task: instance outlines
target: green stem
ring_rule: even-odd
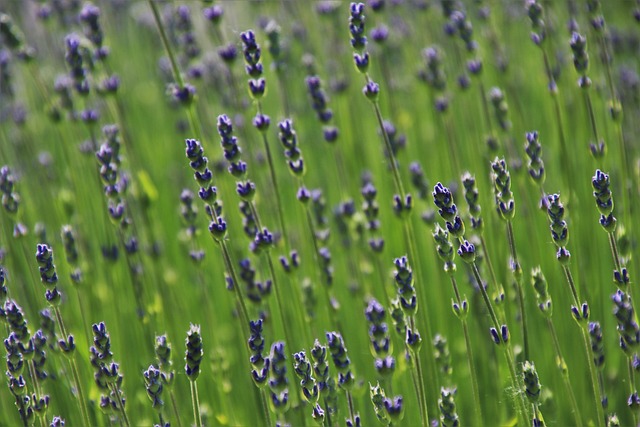
[[[286,248],[289,249],[289,242],[287,230],[284,219],[284,216],[282,206],[282,200],[276,176],[273,159],[266,135],[266,132],[260,132],[261,134],[269,168],[270,178],[276,197],[279,221],[282,233],[282,237]],[[262,114],[261,104],[258,102],[257,106],[258,114]]]
[[[634,393],[636,391],[635,388],[634,375],[633,360],[630,356],[628,359],[627,367],[628,365],[629,387],[629,391],[630,395]],[[638,425],[638,420],[636,411],[631,410],[631,414],[632,412],[633,421],[633,425],[636,426]]]
[[[421,417],[421,425],[424,427],[429,426],[428,411],[426,404],[427,403],[423,404],[423,400],[420,383],[422,382],[416,365],[417,361],[417,356],[413,351],[409,351],[411,355],[412,361],[411,372],[414,389],[418,403],[420,413]],[[407,346],[404,347],[408,350]]]
[[[263,388],[260,393],[261,397],[262,408],[264,417],[265,417],[265,421],[269,426],[273,425],[272,422],[270,411],[268,406],[268,402],[266,393],[267,393]]]
[[[569,269],[567,266],[563,265],[562,267],[568,284],[570,288],[574,302],[575,307],[579,307],[580,306],[580,302],[577,290],[573,278]]]
[[[549,330],[551,335],[558,364],[562,372],[561,372],[564,385],[571,404],[576,426],[583,426],[580,415],[580,411],[568,376],[568,369],[563,358],[559,342],[555,328],[550,318],[546,318]]]
[[[478,425],[482,425],[483,419],[479,394],[479,389],[476,371],[473,361],[473,353],[469,334],[468,325],[466,318],[460,316],[460,320],[462,324],[465,341],[465,346],[466,350],[468,367],[469,369],[472,382],[472,391],[474,398],[474,403],[475,407],[474,409],[475,415]],[[462,299],[454,276],[451,273],[450,277],[457,303],[462,309]]]
[[[563,124],[561,112],[561,108],[558,93],[556,92],[550,91],[554,107],[554,112],[558,136],[560,143],[560,147],[564,163],[566,163],[568,167],[565,176],[567,180],[567,187],[568,191],[571,191],[571,187],[569,177],[574,176],[572,172],[572,158],[569,153],[563,128]],[[549,87],[555,86],[557,91],[557,86],[554,80],[548,55],[543,45],[542,49],[544,66],[545,66],[545,71],[547,75]]]
[[[346,391],[346,395],[347,399],[349,412],[351,420],[355,423],[355,411],[354,407],[353,398],[350,391]]]
[[[524,356],[525,360],[530,360],[529,355],[529,344],[527,323],[527,319],[524,302],[522,278],[522,270],[518,260],[513,229],[512,222],[507,220],[507,233],[511,255],[514,265],[513,273],[516,280],[516,289],[519,302],[523,335],[524,351]]]
[[[602,403],[602,398],[599,387],[597,381],[597,376],[595,368],[593,361],[593,352],[589,343],[588,333],[585,328],[581,326],[583,341],[586,353],[588,357],[588,361],[592,390],[594,394],[597,418],[595,426],[601,426],[605,424],[605,420],[603,412]]]
[[[117,399],[117,405],[121,413],[126,427],[130,427],[130,423],[124,407],[124,405],[120,390],[116,384],[111,384],[110,386]]]
[[[84,393],[81,385],[79,373],[75,357],[75,352],[70,355],[69,360],[72,372],[73,380],[75,386],[79,397],[78,403],[80,408],[85,425],[91,425],[88,410]],[[58,307],[54,307],[54,311],[62,337],[66,340],[68,336],[61,314]]]
[[[399,172],[396,158],[393,152],[389,137],[384,127],[383,119],[381,113],[378,102],[373,102],[372,105],[373,105],[377,121],[382,134],[388,156],[389,161],[393,174],[396,190],[404,202],[405,198],[405,194],[402,182],[400,176]]]
[[[178,427],[182,427],[181,419],[180,418],[180,414],[178,410],[175,398],[173,391],[170,391],[170,396],[172,404],[172,406],[176,419],[176,420]]]
[[[473,273],[488,311],[492,320],[494,328],[499,332],[501,328],[496,314],[485,288],[476,263],[474,261],[471,265]],[[515,364],[511,350],[510,342],[506,342],[504,345],[504,351],[511,377],[512,387],[516,390],[521,390],[520,382],[516,373]],[[519,394],[520,398],[516,398],[516,411],[518,417],[526,417],[526,407],[523,396]]]
[[[490,275],[492,279],[493,284],[497,292],[499,289],[498,282],[493,265],[491,261],[490,255],[487,249],[486,241],[483,234],[480,234],[479,238],[480,238],[482,248],[485,259],[486,260]]]
[[[180,72],[178,64],[165,31],[161,18],[154,0],[147,0],[150,6],[154,17],[154,20],[159,31],[162,43],[169,59],[174,77],[181,90],[185,88],[185,82]],[[201,125],[197,125],[198,121],[192,107],[190,105],[187,109],[187,114],[191,129],[198,140],[202,140],[202,129]]]
[[[585,103],[588,113],[590,124],[594,139],[594,144],[598,144],[600,140],[598,132],[592,103],[588,88],[584,88],[583,90]]]
[[[190,381],[190,385],[191,397],[195,422],[197,427],[202,427],[203,425],[199,405],[199,400],[197,386],[196,381]]]

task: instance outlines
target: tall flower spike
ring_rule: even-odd
[[[525,390],[525,394],[529,401],[534,404],[538,403],[539,399],[540,399],[541,387],[536,369],[534,364],[529,361],[525,361],[523,367],[523,379]]]
[[[634,309],[630,296],[619,289],[611,298],[614,303],[614,314],[618,323],[618,332],[620,336],[620,347],[628,356],[632,356],[637,350],[640,343],[640,326],[636,323]]]
[[[378,301],[372,298],[369,302],[365,310],[365,316],[370,325],[369,330],[370,346],[372,353],[375,358],[374,365],[379,374],[384,377],[388,377],[393,374],[395,367],[395,358],[389,353],[392,353],[391,342],[387,324],[384,320],[386,315],[384,308]]]
[[[203,353],[202,338],[200,332],[200,326],[191,324],[187,336],[186,340],[185,365],[185,373],[190,381],[195,381],[198,377],[200,373],[200,366],[204,352]]]
[[[250,331],[250,336],[248,342],[250,353],[250,362],[252,366],[252,370],[251,372],[252,378],[257,387],[261,388],[267,385],[268,374],[270,363],[269,357],[265,358],[263,355],[265,343],[262,330],[263,326],[262,318],[255,321],[250,321],[249,327]]]
[[[436,334],[433,340],[434,356],[437,365],[445,376],[450,376],[453,371],[453,367],[451,361],[451,355],[450,353],[447,339],[443,336],[439,334]]]
[[[547,197],[547,214],[550,221],[550,227],[552,238],[558,248],[557,259],[564,265],[568,264],[570,257],[570,252],[564,247],[568,244],[569,234],[567,224],[564,218],[564,207],[560,200],[560,194],[553,194],[548,196]]]
[[[338,371],[338,383],[340,387],[348,391],[353,387],[355,380],[351,370],[351,362],[347,354],[347,351],[341,335],[337,332],[327,332],[326,335],[329,350],[333,361]]]
[[[302,157],[302,153],[298,145],[297,135],[293,127],[293,121],[290,119],[285,119],[278,124],[279,133],[278,134],[280,140],[285,150],[284,152],[290,171],[293,175],[299,177],[305,174],[304,161]]]
[[[289,400],[288,381],[286,375],[286,359],[284,347],[285,346],[284,342],[275,342],[271,348],[271,352],[269,357],[270,361],[270,374],[268,383],[271,391],[270,396],[271,397],[270,401],[275,412],[281,414],[287,411],[289,407]]]
[[[350,4],[350,9],[349,28],[351,36],[351,44],[355,51],[362,52],[366,49],[367,41],[365,34],[365,28],[364,3],[356,3],[354,2]]]
[[[469,208],[470,219],[472,228],[479,233],[482,233],[484,228],[484,223],[481,214],[481,208],[478,201],[479,197],[478,189],[477,189],[475,177],[468,172],[464,172],[461,178],[464,190],[464,196]]]
[[[456,411],[456,406],[454,398],[457,389],[441,388],[441,396],[438,400],[438,407],[440,411],[440,419],[442,427],[455,427],[459,425],[459,419],[458,415]]]
[[[304,398],[310,403],[314,403],[318,400],[319,392],[318,385],[312,375],[312,368],[311,364],[308,360],[305,352],[303,351],[294,354],[294,371],[299,378]]]
[[[539,266],[532,270],[531,275],[531,282],[535,292],[537,301],[538,307],[542,313],[546,317],[551,317],[552,313],[552,303],[551,296],[548,292],[548,287],[546,279]]]
[[[603,369],[605,361],[604,345],[603,340],[602,330],[599,322],[590,322],[588,325],[588,330],[590,338],[591,347],[593,354],[594,365],[599,369]]]
[[[255,33],[251,30],[241,33],[240,37],[243,44],[243,52],[246,66],[245,69],[247,73],[251,78],[248,81],[249,91],[253,99],[259,100],[264,96],[266,89],[266,80],[262,77],[263,73],[263,66],[261,62],[261,50],[255,38]]]
[[[595,198],[597,207],[600,213],[600,224],[606,232],[613,233],[616,229],[617,220],[613,214],[614,204],[610,187],[610,182],[609,175],[597,169],[592,179],[592,185],[594,190],[593,194]]]
[[[452,236],[457,239],[463,238],[465,229],[464,224],[459,215],[457,207],[454,203],[452,194],[450,190],[442,184],[439,181],[434,187],[432,194],[435,204],[438,209],[439,215],[445,220],[447,229]]]
[[[394,274],[394,279],[398,289],[398,295],[404,315],[410,317],[416,314],[418,307],[417,298],[413,284],[413,273],[406,256],[394,259],[394,265],[396,266],[396,270]]]
[[[525,151],[528,157],[528,170],[530,178],[538,185],[542,186],[545,180],[545,170],[544,163],[541,157],[542,153],[542,147],[538,139],[538,131],[526,132]]]
[[[494,188],[498,213],[506,221],[513,219],[515,212],[515,203],[511,189],[511,181],[510,174],[507,168],[505,160],[496,158],[491,165],[492,171],[492,177],[494,184]]]

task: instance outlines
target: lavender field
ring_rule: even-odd
[[[508,426],[638,426],[640,416],[640,325],[634,308],[640,265],[640,1],[624,0],[369,0],[365,2],[282,0],[173,1],[147,0],[0,0],[0,332],[7,371],[0,387],[0,426]]]

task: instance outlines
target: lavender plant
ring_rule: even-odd
[[[561,4],[532,0],[519,4],[443,1],[283,2],[90,2],[41,0],[32,3],[8,2],[0,14],[0,304],[5,387],[0,387],[0,424],[45,426],[126,424],[135,425],[395,425],[635,425],[638,406],[638,329],[633,272],[638,263],[637,205],[639,113],[636,4],[617,7],[594,0]],[[203,325],[189,343],[188,371],[176,372],[169,337],[185,337],[184,325]],[[435,204],[426,202],[439,176],[451,180],[435,189]],[[608,154],[594,160],[588,144],[600,155],[606,140]],[[583,172],[597,169],[589,187]],[[179,158],[186,145],[190,170]],[[391,265],[390,253],[407,255]],[[498,216],[481,211],[496,205]],[[526,319],[527,340],[518,325]],[[454,205],[464,197],[469,209]],[[560,188],[563,200],[550,195]]]

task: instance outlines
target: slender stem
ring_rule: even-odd
[[[78,403],[80,407],[83,419],[86,425],[91,425],[84,393],[81,385],[80,378],[75,357],[75,353],[72,353],[69,359],[73,378],[79,399]],[[66,340],[68,336],[61,314],[58,307],[54,307],[54,311],[62,337]]]
[[[605,422],[602,405],[602,398],[599,387],[597,381],[597,376],[595,368],[593,361],[593,352],[589,343],[589,339],[587,335],[588,334],[585,328],[581,325],[583,341],[586,353],[588,357],[588,362],[591,381],[592,389],[594,394],[597,418],[596,423],[597,426],[602,426]]]
[[[446,131],[447,143],[449,149],[449,153],[452,161],[455,173],[460,173],[461,170],[456,148],[457,146],[453,133],[453,129],[451,123],[450,117],[444,112],[439,114],[442,120],[442,124]]]
[[[493,284],[496,288],[497,291],[498,289],[498,283],[494,268],[493,267],[489,253],[487,249],[486,241],[483,234],[480,234],[480,239],[483,252],[489,271]]]
[[[474,363],[473,362],[473,353],[469,334],[468,325],[466,318],[460,317],[463,329],[468,366],[472,382],[472,391],[474,398],[474,403],[475,407],[474,410],[477,422],[481,425],[483,421],[477,376]],[[462,307],[462,299],[454,276],[451,273],[450,277],[456,300],[459,306]]]
[[[613,259],[616,268],[618,272],[622,273],[622,267],[620,259],[616,241],[615,236],[613,232],[608,232],[608,238]]]
[[[557,91],[557,86],[554,80],[548,55],[544,46],[542,44],[543,63],[544,61],[545,72],[547,75],[550,92],[554,107],[554,112],[561,152],[562,152],[563,161],[567,164],[568,168],[564,176],[567,180],[567,188],[570,193],[571,187],[569,177],[574,176],[572,172],[572,157],[570,157],[563,129],[563,124],[561,112],[561,108],[559,98]],[[552,91],[551,88],[555,88],[555,91]]]
[[[173,391],[170,391],[170,396],[174,413],[175,415],[178,427],[182,427],[182,425],[180,417],[180,413],[178,410],[175,398]]]
[[[349,412],[351,420],[355,423],[355,411],[354,407],[353,398],[350,391],[346,391],[346,395],[348,404]]]
[[[181,89],[185,89],[185,83],[180,72],[179,67],[165,31],[161,18],[154,0],[147,0],[150,6],[153,14],[156,25],[160,34],[161,40],[165,50],[169,58],[173,74],[176,81]],[[197,126],[197,118],[193,110],[192,106],[188,106],[187,111],[188,119],[191,127],[197,139],[201,140],[202,132],[201,125]]]
[[[485,288],[476,263],[474,261],[471,265],[474,276],[478,284],[481,294],[491,318],[496,331],[500,331],[500,325],[497,317]],[[511,377],[512,386],[517,390],[521,389],[517,374],[516,375],[515,364],[511,350],[510,342],[504,344],[504,351]],[[516,411],[518,416],[525,416],[526,411],[526,407],[523,396],[519,394],[521,398],[516,398]]]
[[[267,393],[263,388],[260,393],[261,397],[262,408],[266,423],[270,426],[273,425],[269,408],[266,393]]]
[[[414,278],[416,277],[422,279],[426,276],[422,275],[420,259],[418,257],[414,240],[415,235],[412,228],[412,224],[410,218],[405,218],[404,223],[404,230],[406,243],[409,248],[409,257],[413,260],[415,271]],[[419,292],[420,304],[424,307],[423,310],[419,310],[420,318],[423,324],[427,342],[432,343],[433,341],[433,336],[430,322],[428,316],[426,292]],[[427,353],[431,357],[427,357],[428,367],[431,378],[430,383],[440,384],[439,373],[435,365],[435,359],[431,351]],[[424,383],[426,380],[429,384],[429,378],[420,377],[424,389]]]
[[[551,335],[558,364],[561,370],[563,382],[571,404],[572,410],[575,420],[576,426],[583,426],[582,421],[580,416],[580,412],[573,389],[569,380],[568,374],[568,370],[564,361],[555,328],[550,318],[546,318],[549,330]]]
[[[383,119],[381,113],[378,102],[373,102],[373,105],[376,116],[383,138],[385,144],[385,148],[388,154],[389,162],[393,173],[396,190],[404,202],[405,194],[402,182],[400,176],[396,159],[394,154],[392,148],[389,137],[384,127]]]
[[[190,389],[191,393],[193,410],[195,422],[197,427],[202,427],[203,425],[199,405],[199,400],[197,386],[196,381],[190,381]]]
[[[511,255],[514,265],[513,273],[516,280],[516,290],[519,302],[523,335],[524,353],[525,360],[530,360],[529,355],[529,344],[526,312],[525,310],[522,279],[522,271],[518,260],[513,229],[512,222],[507,220],[507,233]]]
[[[276,275],[271,256],[267,255],[268,266],[274,282],[274,285],[278,310],[280,313],[280,318],[285,335],[285,337],[290,346],[293,348],[294,344],[291,333],[289,322],[286,321],[284,309],[285,306],[283,302],[282,295],[282,291],[280,287],[276,281]]]
[[[248,336],[249,319],[248,312],[244,298],[239,288],[239,282],[226,244],[225,241],[218,241],[223,253],[223,257],[227,268],[227,271],[234,283],[233,288],[236,295],[237,300],[240,306],[241,316],[243,324],[243,328]]]
[[[324,283],[320,272],[318,258],[320,248],[317,239],[315,229],[309,205],[305,203],[305,210],[308,227],[311,234],[311,238],[314,248],[314,257],[316,268],[316,275],[318,276],[320,285],[323,288],[326,300],[326,307],[328,319],[332,324],[335,329],[339,330],[337,323],[336,317],[332,316],[332,312],[331,310],[333,306],[328,283]]]
[[[478,270],[477,265],[474,261],[471,265],[472,270],[477,283],[489,314],[493,323],[493,327],[498,331],[500,330],[500,324],[494,309],[492,305],[489,297],[484,287],[483,282]]]
[[[421,387],[420,385],[421,381],[420,376],[417,369],[416,363],[417,355],[407,349],[409,348],[405,346],[406,350],[411,354],[412,364],[411,369],[412,381],[418,402],[419,409],[421,417],[421,423],[423,427],[429,426],[428,411],[426,404],[422,403],[423,400],[421,392]]]
[[[266,132],[260,132],[261,134],[269,168],[270,178],[276,197],[279,220],[282,233],[282,237],[286,248],[289,249],[289,242],[287,230],[284,219],[284,216],[282,206],[282,200],[276,176],[273,159],[266,134]],[[260,104],[258,101],[257,106],[258,113],[261,114],[262,109]]]
[[[585,104],[587,108],[588,113],[591,127],[594,139],[596,144],[598,144],[600,140],[598,132],[592,103],[588,88],[583,89]]]
[[[579,308],[580,302],[578,294],[573,277],[568,267],[564,265],[563,264],[562,268],[570,288],[574,301],[575,306]]]
[[[628,359],[627,367],[628,365],[629,387],[629,391],[630,395],[634,393],[636,391],[635,388],[634,375],[633,360],[630,356]],[[638,420],[637,415],[635,411],[631,411],[633,419],[633,425],[636,426],[638,425]]]
[[[123,417],[124,423],[126,427],[130,427],[130,423],[124,407],[124,403],[122,398],[121,393],[117,385],[115,384],[111,384],[110,386],[117,399],[117,406],[118,406]]]

